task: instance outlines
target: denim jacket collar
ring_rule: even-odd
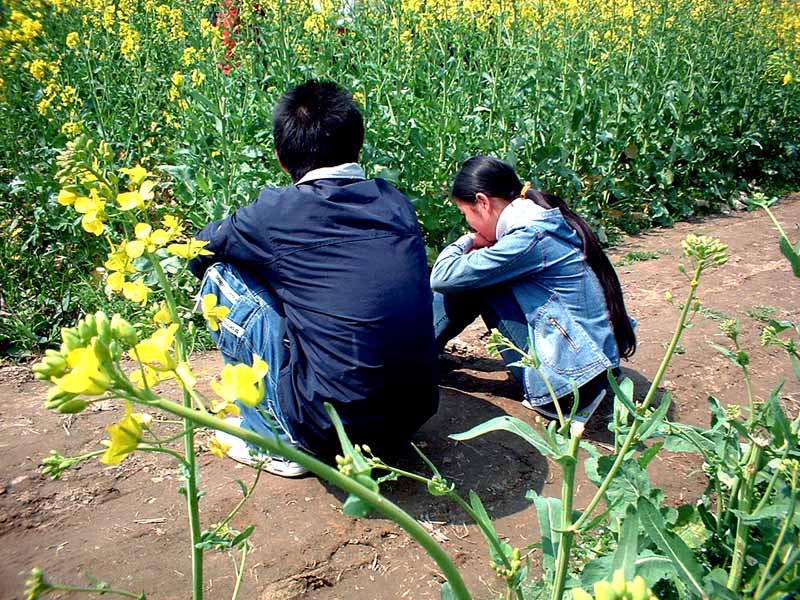
[[[559,209],[545,209],[541,207],[533,201],[525,198],[517,198],[508,205],[502,212],[498,220],[496,227],[496,239],[500,239],[506,234],[517,227],[522,226],[533,220],[539,220],[561,214]]]
[[[354,162],[350,162],[331,167],[324,167],[312,170],[306,173],[296,184],[297,185],[319,179],[340,179],[361,180],[365,180],[365,173],[359,164]]]

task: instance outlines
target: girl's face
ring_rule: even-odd
[[[469,226],[491,243],[496,242],[496,236],[497,222],[503,210],[509,203],[506,199],[492,197],[482,193],[476,193],[476,202],[470,203],[454,198],[455,204],[464,216]]]

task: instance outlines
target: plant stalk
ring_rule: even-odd
[[[572,516],[575,487],[575,476],[578,459],[579,446],[583,431],[582,424],[577,424],[581,427],[571,427],[567,461],[561,462],[563,475],[562,486],[561,527],[562,531],[556,561],[556,567],[551,596],[552,600],[562,600],[568,572],[571,548],[576,532],[572,527]]]
[[[737,527],[734,545],[734,552],[730,571],[727,583],[727,588],[735,593],[739,590],[747,547],[750,527],[740,515],[737,519]],[[740,491],[739,510],[746,515],[750,513],[752,501],[753,486],[763,448],[753,442],[745,469],[745,482]]]

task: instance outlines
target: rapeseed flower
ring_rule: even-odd
[[[109,376],[104,370],[96,353],[94,343],[88,346],[74,349],[69,351],[66,356],[66,363],[69,370],[65,375],[51,378],[51,382],[57,386],[61,391],[77,395],[88,395],[93,396],[102,394],[110,387],[111,383]]]
[[[155,182],[148,180],[144,180],[141,184],[138,190],[131,191],[118,194],[117,201],[120,210],[124,211],[145,208],[149,202],[154,196],[153,190]],[[134,171],[136,168],[130,170]],[[127,170],[122,169],[123,172]],[[138,170],[136,174],[138,177]]]
[[[60,204],[64,206],[70,206],[74,205],[75,201],[78,199],[79,195],[73,192],[66,189],[61,189],[58,194],[57,201]]]
[[[213,294],[207,294],[202,297],[202,314],[208,325],[212,331],[219,331],[219,323],[227,317],[230,309],[225,306],[217,306],[218,298]]]
[[[28,68],[31,75],[37,81],[41,82],[45,79],[47,72],[47,64],[44,60],[40,59],[34,59],[30,64]]]
[[[319,12],[315,12],[305,19],[303,27],[306,33],[313,34],[321,34],[325,27],[325,19]]]
[[[120,168],[120,172],[128,176],[132,187],[129,189],[132,189],[144,182],[144,180],[151,174],[144,168],[137,164],[136,166],[129,168]]]
[[[135,303],[145,306],[151,291],[141,278],[131,282],[124,282],[122,285],[122,292],[125,298]]]
[[[221,442],[215,434],[209,441],[209,451],[216,457],[222,459],[231,447],[232,445]]]
[[[218,417],[223,418],[230,416],[240,416],[240,408],[233,402],[223,400],[221,401],[212,403],[210,408],[212,413],[216,414]]]
[[[792,83],[793,79],[793,78],[790,72],[786,72],[784,76],[783,77],[783,85],[788,85]]]
[[[192,238],[188,242],[181,244],[171,244],[166,248],[170,254],[189,260],[202,255],[212,255],[213,253],[205,249],[205,247],[209,242]]]
[[[174,323],[168,327],[159,329],[148,338],[135,345],[128,354],[134,359],[147,364],[161,370],[174,370],[177,365],[176,361],[171,351],[175,338],[175,334],[179,326],[178,324]]]
[[[106,451],[100,459],[101,463],[108,465],[118,465],[132,452],[137,448],[143,433],[143,425],[147,425],[151,420],[151,415],[139,413],[132,413],[131,403],[126,401],[126,414],[118,423],[106,427],[111,441]]]
[[[153,322],[157,324],[161,324],[168,325],[172,323],[172,316],[165,301],[162,301],[160,304],[158,309],[152,318]]]
[[[80,42],[80,38],[77,32],[73,31],[68,34],[66,38],[66,45],[68,49],[73,49],[78,46]]]
[[[257,356],[253,354],[253,365],[249,366],[242,363],[225,365],[220,375],[220,381],[211,381],[211,388],[224,400],[230,403],[239,401],[248,406],[253,407],[260,403],[264,395],[264,378],[268,372],[268,364]]]
[[[173,215],[166,214],[162,219],[162,223],[166,228],[171,240],[172,239],[175,239],[181,235],[184,231],[184,227],[181,223],[179,219]]]

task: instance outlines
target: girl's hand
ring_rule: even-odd
[[[495,243],[490,241],[478,232],[475,232],[470,234],[472,241],[472,250],[476,250],[482,248],[491,246]]]

